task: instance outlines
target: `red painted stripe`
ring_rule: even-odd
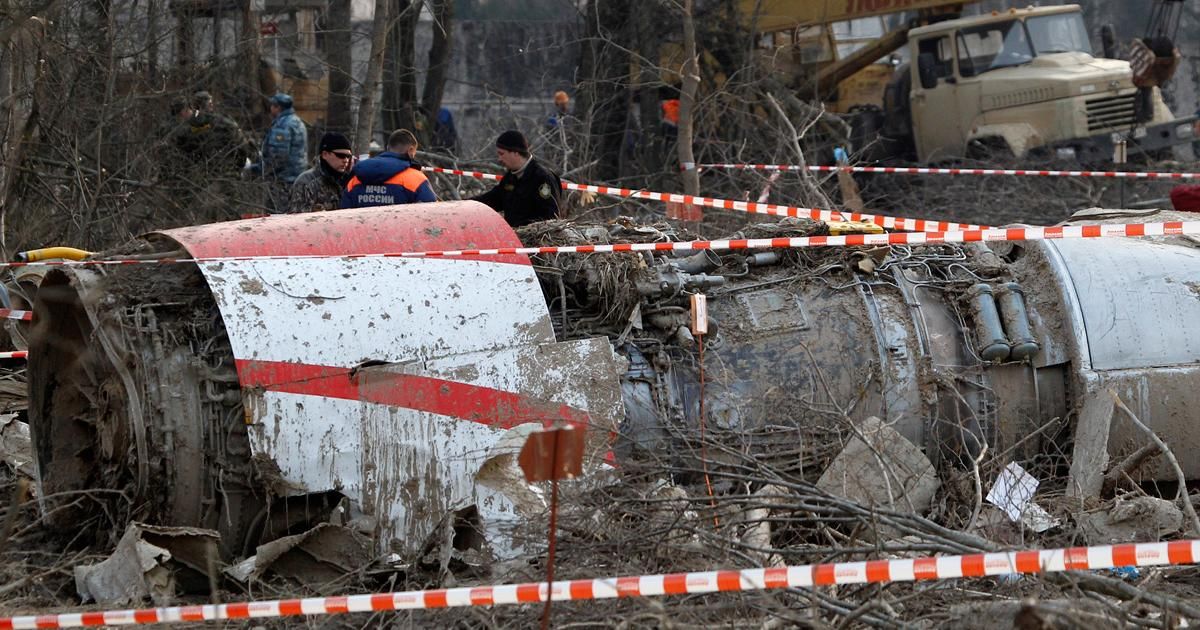
[[[423,600],[425,608],[443,608],[448,607],[448,600],[446,591],[443,589],[439,589],[425,592],[423,596]],[[371,602],[374,604],[374,597]]]
[[[890,562],[885,560],[879,561],[868,561],[866,564],[866,576],[868,582],[886,582],[890,580]]]
[[[1020,573],[1040,573],[1043,569],[1039,551],[1023,551],[1016,554],[1016,571]]]
[[[238,360],[237,367],[241,386],[248,388],[262,388],[270,391],[366,402],[429,412],[505,429],[531,421],[549,422],[560,419],[579,426],[588,426],[589,417],[587,413],[564,404],[532,398],[517,393],[426,376],[396,373],[383,370],[362,370],[352,379],[347,368],[282,362]]]
[[[57,615],[42,615],[35,618],[35,626],[38,628],[56,628],[60,627]]]
[[[764,581],[765,587],[769,589],[780,588],[785,588],[789,586],[788,571],[787,567],[774,567],[768,568],[764,571]]]
[[[741,571],[723,570],[725,571],[718,571],[716,579],[717,583],[717,589],[720,591],[735,591],[742,590]]]
[[[236,619],[249,618],[249,603],[232,603],[225,606],[225,614],[227,618]]]
[[[914,580],[931,580],[939,578],[936,558],[916,558],[913,564]]]
[[[1133,544],[1123,544],[1119,545],[1114,545],[1112,549],[1113,566],[1135,566],[1138,564],[1137,553],[1137,545]]]
[[[1193,544],[1189,541],[1173,541],[1168,543],[1168,559],[1173,564],[1187,564],[1194,563],[1196,560],[1193,555]]]
[[[81,623],[85,626],[100,626],[107,625],[104,614],[103,612],[91,612],[81,614]],[[6,626],[4,620],[0,620],[0,630],[7,628],[12,628],[11,624]]]
[[[280,616],[295,616],[303,614],[302,611],[300,600],[296,599],[290,599],[288,600],[281,600],[279,603]],[[325,604],[327,612],[331,612],[328,606],[328,601],[327,599]]]
[[[1067,570],[1082,569],[1089,569],[1088,555],[1088,551],[1087,547],[1074,547],[1065,550],[1065,567]]]
[[[1164,222],[1164,234],[1181,234],[1183,231],[1183,222]]]
[[[569,592],[572,600],[588,600],[594,598],[594,580],[581,579],[569,582]]]
[[[814,585],[832,585],[836,583],[836,565],[832,564],[820,564],[813,566],[812,578]]]
[[[470,600],[473,605],[485,605],[489,606],[494,604],[494,588],[489,586],[485,587],[472,588],[470,591]]]
[[[157,611],[153,609],[142,609],[134,611],[134,619],[139,623],[155,623],[159,621],[159,619]]]
[[[1142,224],[1131,224],[1126,226],[1125,231],[1127,235],[1132,236],[1145,236],[1145,226]]]
[[[961,557],[960,571],[964,577],[978,577],[986,575],[984,558],[984,554],[972,554]]]
[[[1081,227],[1082,236],[1087,238],[1098,237],[1102,236],[1102,232],[1100,226],[1096,225],[1086,225]]]
[[[537,583],[528,583],[519,585],[516,590],[516,597],[519,602],[529,603],[541,601],[541,584]]]
[[[688,576],[684,573],[676,573],[663,576],[663,587],[664,593],[673,595],[678,594],[683,594],[687,593]]]
[[[621,577],[617,579],[617,592],[619,598],[640,596],[640,577]]]
[[[344,613],[349,611],[348,602],[348,598],[343,596],[327,597],[323,605],[327,613]]]

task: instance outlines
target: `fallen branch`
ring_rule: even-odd
[[[1190,535],[1200,534],[1200,521],[1194,507],[1186,495],[1187,489],[1186,478],[1178,461],[1173,453],[1157,434],[1140,420],[1123,402],[1114,390],[1108,390],[1116,406],[1142,431],[1150,438],[1167,459],[1176,475],[1179,486],[1177,492],[1176,499],[1183,498],[1183,507],[1191,522]]]

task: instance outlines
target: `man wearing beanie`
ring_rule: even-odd
[[[320,138],[319,153],[313,166],[299,175],[291,187],[288,212],[298,213],[333,210],[338,208],[342,192],[350,179],[350,172],[354,155],[349,141],[344,135],[334,132],[327,132]]]
[[[517,227],[555,218],[559,215],[561,199],[561,183],[558,176],[540,165],[531,155],[528,141],[519,131],[510,130],[502,133],[496,143],[498,159],[508,172],[492,190],[473,198],[502,213],[510,226]]]
[[[341,208],[352,208],[430,202],[437,200],[426,177],[414,160],[418,144],[412,131],[401,129],[393,132],[388,138],[386,150],[375,157],[360,162],[353,170],[341,199]]]

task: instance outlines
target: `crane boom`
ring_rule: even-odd
[[[742,0],[742,9],[745,16],[753,16],[757,7],[757,27],[760,32],[768,32],[800,26],[827,24],[861,18],[911,11],[952,7],[970,3],[974,0],[806,0],[802,1],[788,0]]]

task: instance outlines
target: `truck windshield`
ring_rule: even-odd
[[[1031,61],[1034,55],[1027,33],[1021,21],[1014,20],[961,29],[958,33],[958,54],[960,74],[964,77],[969,77],[1000,68],[1023,64]]]
[[[1092,49],[1081,13],[1076,12],[1028,18],[1026,25],[1037,54],[1049,54],[1063,52],[1083,52],[1092,55]]]

